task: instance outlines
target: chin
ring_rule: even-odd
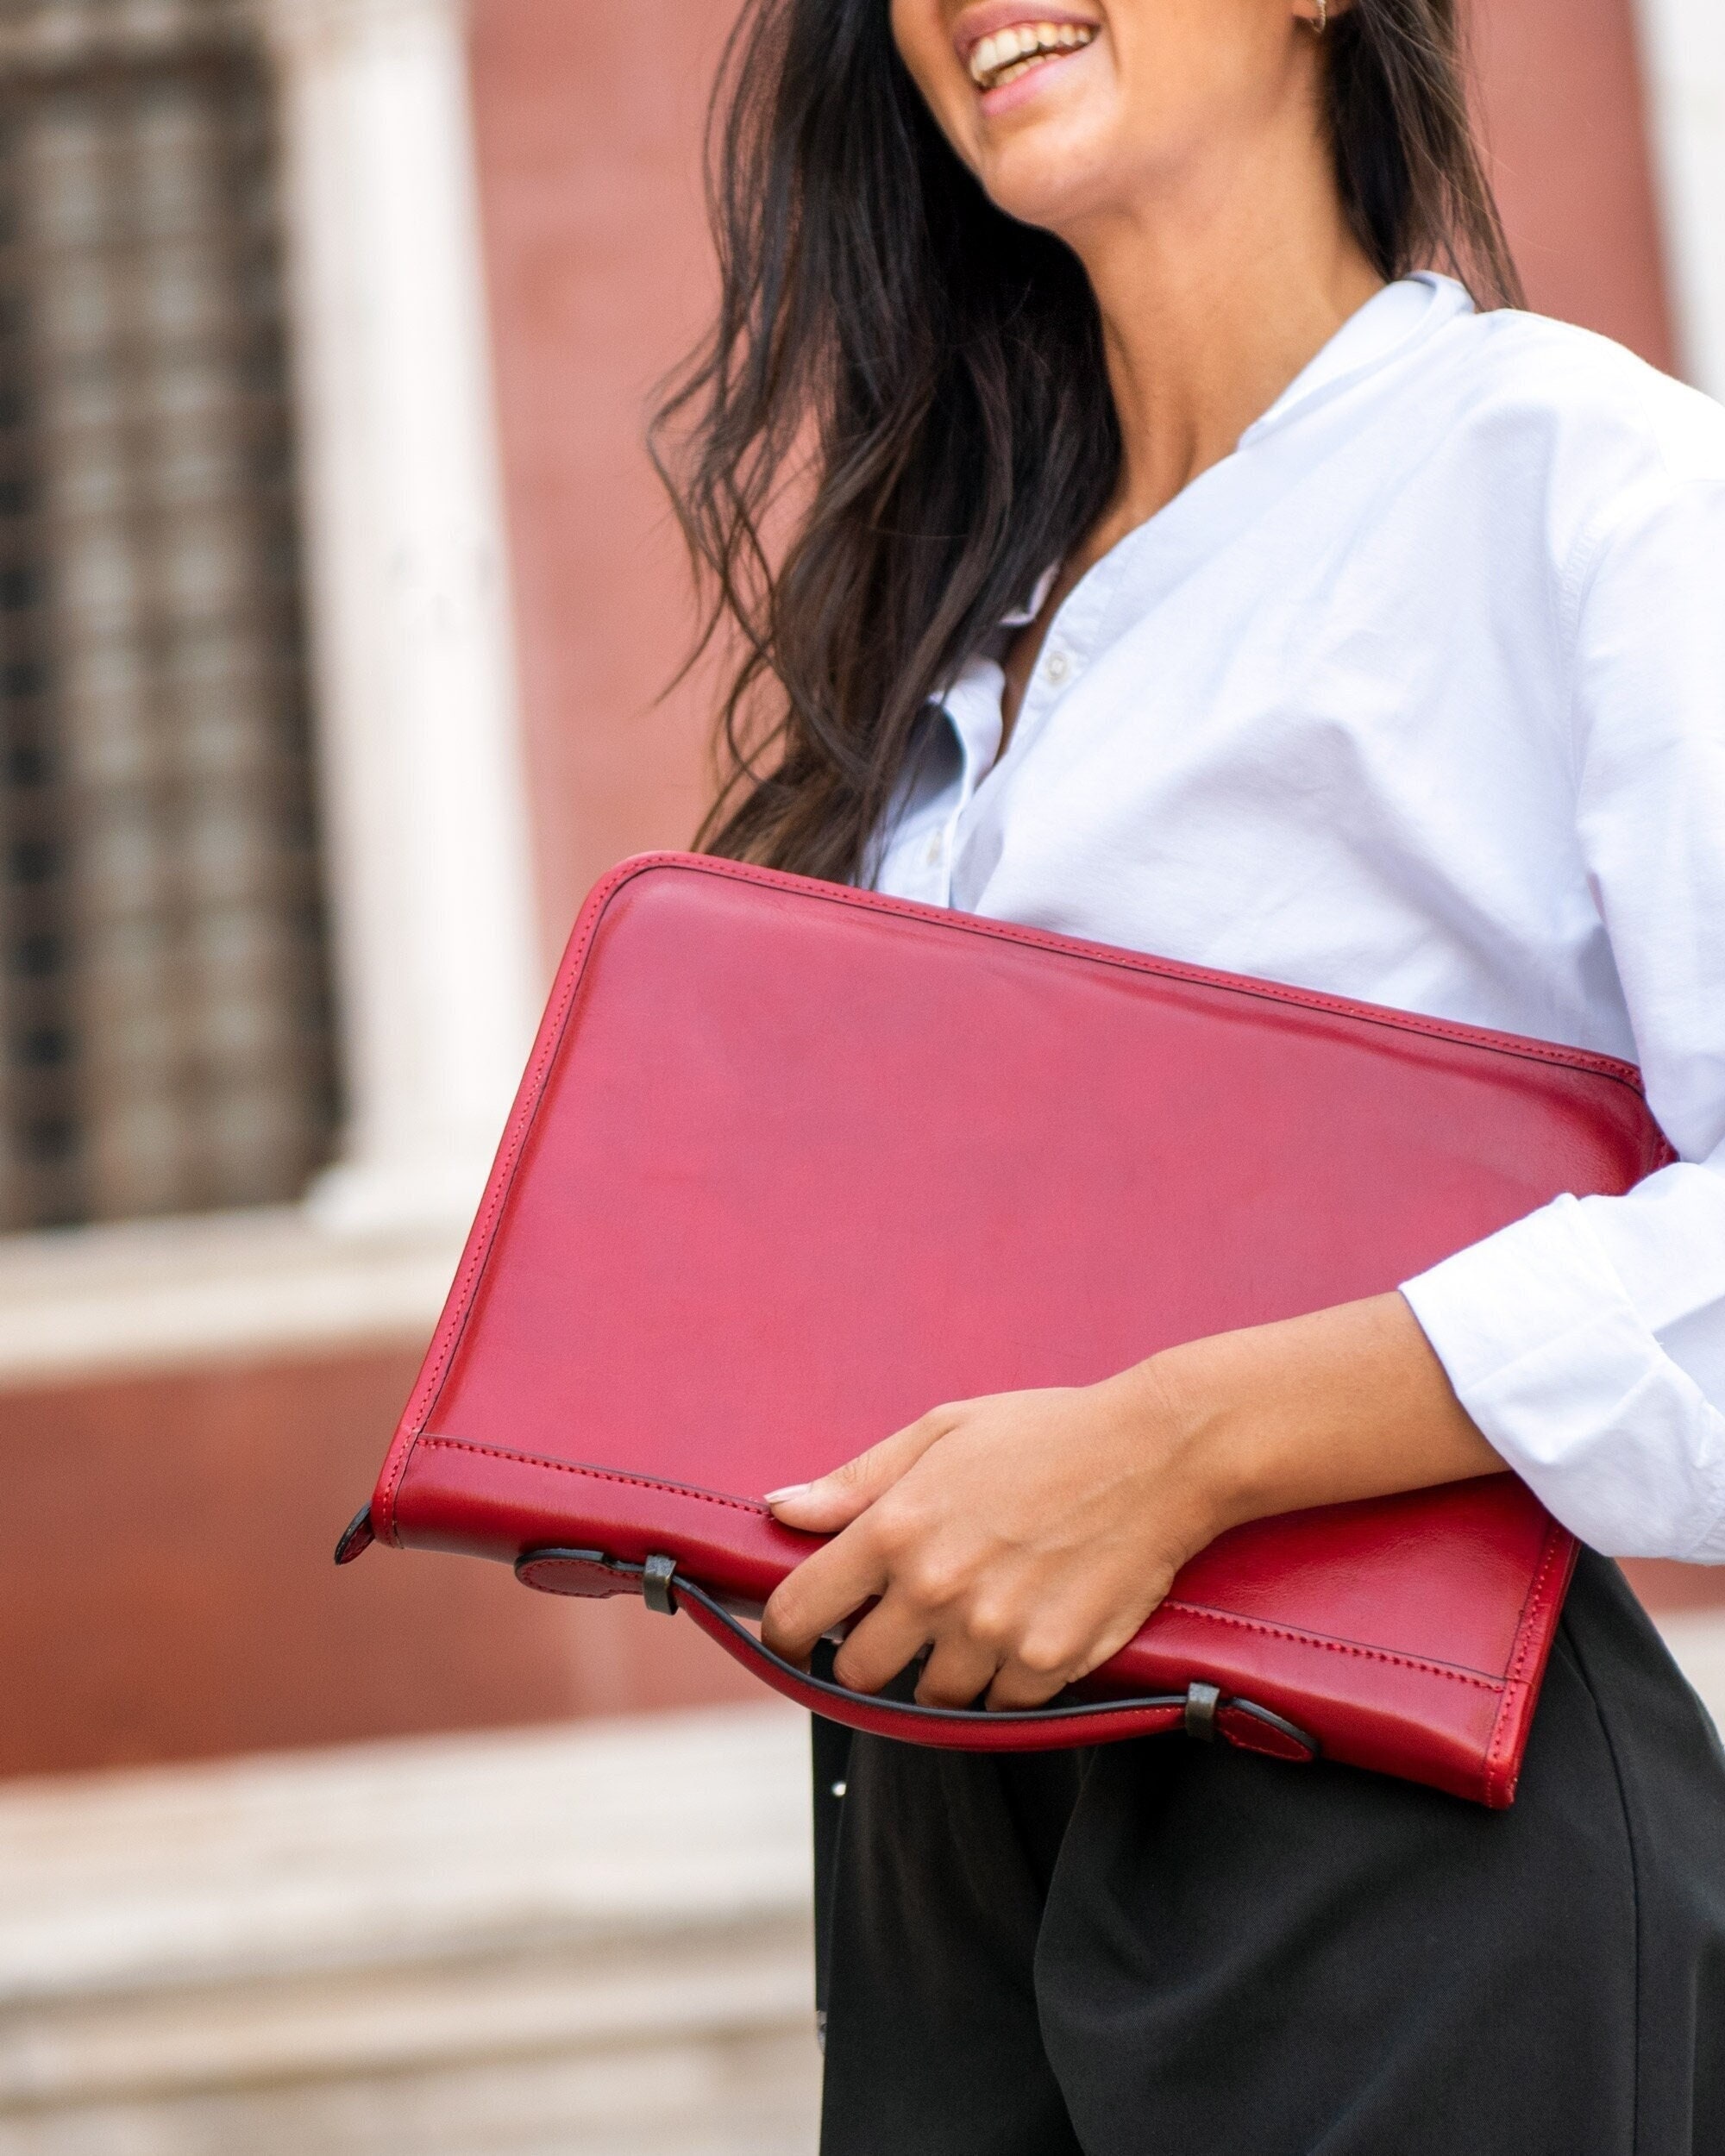
[[[1099,97],[1093,84],[1082,97],[1048,92],[975,128],[973,166],[989,198],[1006,214],[1023,222],[1058,232],[1074,219],[1089,215],[1126,190],[1137,161],[1106,96]]]
[[[1064,233],[1093,214],[1110,194],[1107,160],[1098,168],[1095,159],[1081,159],[1057,142],[1018,146],[1010,153],[988,160],[980,175],[986,192],[997,208],[1017,221],[1058,234]]]

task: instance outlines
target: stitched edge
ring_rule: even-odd
[[[1515,1727],[1530,1688],[1524,1675],[1533,1651],[1535,1630],[1553,1599],[1551,1589],[1551,1576],[1561,1559],[1566,1563],[1573,1538],[1554,1520],[1547,1526],[1544,1547],[1527,1593],[1518,1624],[1514,1653],[1486,1753],[1488,1790],[1494,1797],[1504,1794],[1504,1780]]]
[[[1485,1788],[1489,1802],[1513,1795],[1515,1782],[1508,1773],[1515,1733],[1529,1694],[1529,1686],[1518,1679],[1505,1684],[1485,1753]]]
[[[711,857],[671,854],[642,857],[633,872],[662,867],[753,883],[822,901],[920,919],[1000,941],[1046,950],[1073,958],[1265,1001],[1276,1002],[1521,1058],[1542,1062],[1610,1078],[1645,1100],[1644,1084],[1638,1067],[1622,1060],[1526,1037],[1465,1025],[1285,984],[1253,979],[992,919]]]
[[[800,898],[922,920],[998,942],[1044,950],[1098,965],[1317,1012],[1603,1076],[1646,1100],[1640,1073],[1618,1059],[1376,1006],[1278,983],[1258,981],[1030,929],[708,856],[657,852],[619,863],[590,893],[565,953],[555,991],[499,1151],[486,1197],[446,1303],[425,1368],[405,1410],[379,1487],[380,1539],[396,1543],[395,1507],[402,1482],[462,1335],[549,1072],[563,1037],[601,920],[622,887],[643,874],[666,872],[703,874],[782,891]],[[1678,1156],[1656,1125],[1654,1159],[1663,1165]]]
[[[1509,1676],[1487,1751],[1488,1784],[1494,1795],[1500,1793],[1514,1730],[1529,1688],[1523,1677],[1532,1651],[1534,1627],[1551,1601],[1549,1588],[1552,1573],[1568,1543],[1567,1532],[1553,1520],[1548,1527],[1541,1556],[1524,1602]]]
[[[1159,1605],[1202,1620],[1360,1658],[1367,1658],[1496,1693],[1502,1690],[1504,1681],[1459,1667],[1243,1616],[1189,1603],[1170,1597]]]
[[[1533,1650],[1534,1623],[1548,1598],[1549,1579],[1560,1555],[1566,1557],[1571,1538],[1554,1520],[1548,1525],[1544,1550],[1527,1595],[1518,1631],[1516,1651],[1509,1672],[1511,1679],[1521,1680]]]
[[[422,1433],[419,1442],[427,1448],[456,1449],[540,1470],[561,1472],[699,1501],[741,1511],[762,1519],[771,1519],[769,1508],[762,1502],[741,1499],[688,1485],[623,1470],[601,1470],[582,1463],[567,1462],[471,1440],[427,1432]]]
[[[1220,1611],[1170,1597],[1160,1607],[1208,1621],[1434,1676],[1490,1691],[1501,1692],[1505,1682],[1455,1666]],[[459,1438],[424,1432],[418,1441],[427,1448],[451,1449],[502,1460],[532,1470],[564,1473],[717,1505],[763,1519],[771,1518],[765,1505],[645,1475],[596,1468]]]
[[[395,1505],[409,1462],[440,1394],[443,1378],[471,1314],[473,1295],[494,1240],[495,1231],[539,1103],[546,1075],[560,1045],[601,918],[622,885],[665,857],[650,856],[621,865],[595,887],[577,922],[561,967],[558,987],[549,1007],[501,1143],[483,1204],[448,1295],[427,1363],[408,1403],[379,1489],[385,1539],[396,1543]]]

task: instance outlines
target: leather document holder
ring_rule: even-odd
[[[1499,1807],[1510,1803],[1577,1546],[1511,1476],[1259,1521],[1229,1532],[1193,1560],[1137,1637],[1085,1685],[1037,1713],[944,1712],[849,1693],[768,1656],[747,1619],[814,1544],[773,1520],[760,1493],[817,1476],[943,1401],[1100,1379],[1168,1344],[1377,1294],[1564,1193],[1620,1193],[1672,1158],[1630,1067],[1612,1060],[709,859],[659,855],[627,862],[598,885],[578,922],[446,1309],[371,1501],[337,1552],[344,1562],[376,1539],[509,1563],[530,1586],[578,1595],[632,1593],[690,1618],[781,1692],[849,1726],[930,1744],[1020,1750],[1178,1731],[1299,1761],[1318,1753]]]

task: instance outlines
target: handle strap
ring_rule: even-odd
[[[1301,1763],[1319,1756],[1317,1739],[1273,1711],[1195,1679],[1182,1692],[1025,1709],[950,1709],[880,1699],[813,1676],[777,1655],[713,1595],[678,1570],[674,1558],[656,1554],[635,1565],[593,1550],[545,1548],[527,1552],[515,1565],[518,1578],[543,1591],[591,1595],[639,1589],[649,1608],[669,1615],[683,1608],[699,1627],[775,1690],[810,1711],[856,1730],[931,1746],[972,1750],[1027,1751],[1082,1746],[1180,1731],[1203,1742],[1220,1736],[1237,1747]]]

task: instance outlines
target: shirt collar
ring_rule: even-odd
[[[1045,569],[1039,577],[1025,607],[1007,612],[1000,619],[1002,629],[1015,629],[1027,625],[1039,615],[1059,573],[1060,565],[1057,561]]]
[[[1239,446],[1245,448],[1326,392],[1333,392],[1373,373],[1405,349],[1459,316],[1473,312],[1473,301],[1456,279],[1430,273],[1421,273],[1386,285],[1357,310],[1338,330],[1270,408],[1240,436]]]
[[[1368,376],[1403,350],[1459,316],[1474,312],[1474,302],[1458,280],[1423,271],[1387,285],[1348,318],[1268,410],[1240,436],[1238,448],[1245,448],[1320,398]],[[1060,571],[1058,562],[1044,570],[1025,605],[1002,616],[1000,625],[1004,631],[1025,627],[1038,617]]]

